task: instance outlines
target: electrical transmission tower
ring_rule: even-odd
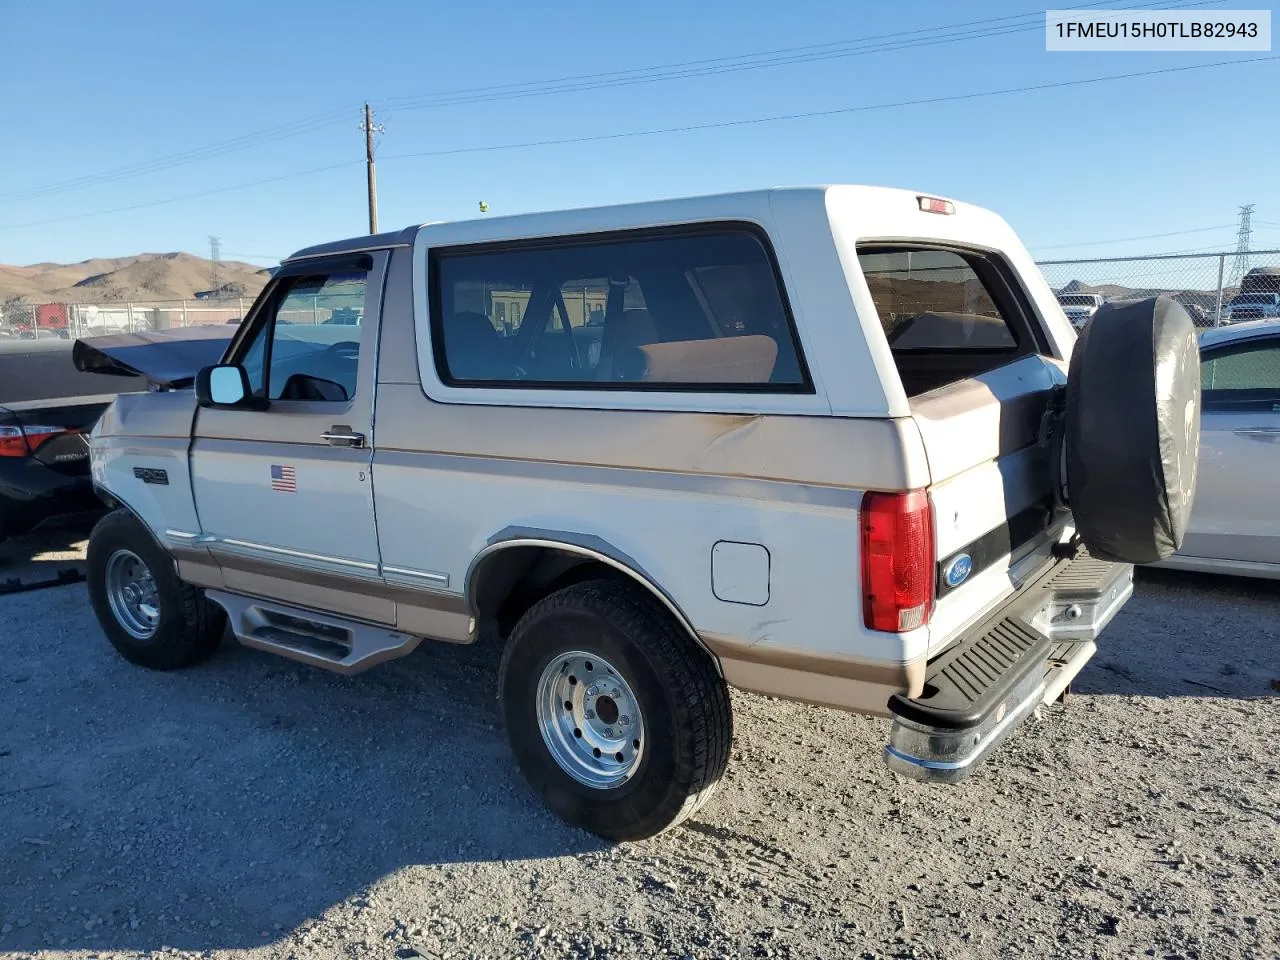
[[[220,287],[220,248],[221,242],[220,237],[211,235],[207,239],[209,239],[211,258],[211,297],[217,298]]]
[[[1254,210],[1254,204],[1240,206],[1239,211],[1240,222],[1238,230],[1236,254],[1231,271],[1231,281],[1233,285],[1240,282],[1249,269],[1249,254],[1251,247],[1251,216]]]

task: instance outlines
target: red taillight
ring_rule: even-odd
[[[931,505],[927,493],[919,490],[902,493],[866,493],[860,505],[864,620],[868,629],[890,632],[905,632],[926,624],[932,611],[934,596],[934,541]]]
[[[29,453],[25,438],[21,429],[16,426],[0,425],[0,457],[26,457]]]
[[[919,196],[918,199],[920,211],[925,212],[947,215],[954,215],[955,209],[952,202],[944,199],[924,196]]]
[[[28,425],[21,426],[11,425],[0,425],[0,457],[25,457],[33,454],[40,445],[50,437],[77,432],[72,429],[54,426]]]

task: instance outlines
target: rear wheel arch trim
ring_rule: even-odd
[[[719,658],[702,639],[689,619],[671,597],[664,591],[629,558],[606,542],[592,536],[590,544],[575,541],[572,536],[542,532],[531,533],[508,536],[499,535],[475,556],[467,569],[464,580],[464,595],[468,608],[476,615],[480,614],[477,594],[481,571],[487,561],[506,550],[521,548],[543,548],[562,552],[600,563],[622,574],[649,592],[676,621],[700,649],[710,657],[718,675],[723,678],[724,674]]]

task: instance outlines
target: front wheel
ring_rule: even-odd
[[[225,625],[224,613],[197,589],[179,579],[172,560],[137,518],[123,509],[104,516],[91,533],[87,553],[87,581],[91,603],[104,634],[120,654],[133,663],[153,669],[168,670],[188,666],[207,658],[219,644]]]
[[[650,837],[683,821],[706,801],[726,769],[733,732],[728,692],[711,659],[644,590],[624,583],[595,580],[569,586],[539,601],[521,617],[507,643],[501,666],[500,688],[509,740],[522,772],[547,804],[566,821],[611,840],[632,840]]]

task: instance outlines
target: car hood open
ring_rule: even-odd
[[[161,387],[179,389],[192,385],[199,369],[218,363],[222,357],[237,326],[228,324],[216,325],[211,324],[155,331],[146,331],[86,338],[75,340],[72,357],[75,367],[80,371],[119,376],[143,377]]]

